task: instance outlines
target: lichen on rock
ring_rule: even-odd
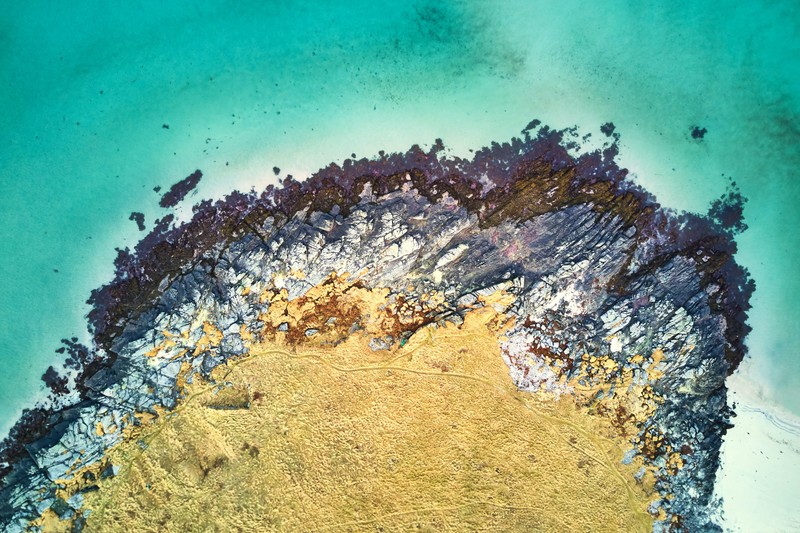
[[[541,414],[538,422],[512,410],[505,413],[535,425],[546,419],[561,427],[595,427],[619,452],[615,461],[600,460],[635,491],[653,530],[714,530],[712,493],[722,437],[730,423],[724,380],[742,360],[752,280],[734,261],[736,231],[742,230],[740,194],[731,193],[714,205],[708,217],[670,212],[628,180],[616,163],[616,136],[601,150],[581,154],[574,130],[555,131],[533,124],[518,138],[477,151],[471,161],[447,156],[442,145],[325,167],[302,184],[287,178],[283,187],[197,204],[192,221],[175,227],[167,216],[131,251],[119,252],[116,280],[92,293],[92,347],[69,344],[73,389],[23,419],[3,446],[5,466],[0,502],[0,521],[10,532],[53,522],[53,516],[80,526],[93,520],[80,494],[101,502],[116,480],[103,474],[118,456],[129,461],[119,478],[137,467],[132,452],[161,454],[139,438],[155,427],[173,428],[209,417],[221,420],[259,410],[266,393],[242,376],[225,375],[271,346],[291,355],[316,347],[313,356],[341,369],[404,357],[426,337],[447,347],[451,333],[469,350],[471,316],[492,316],[491,352],[515,398]],[[229,475],[233,459],[289,452],[248,442],[236,452],[221,447],[214,457],[199,454],[186,465],[202,480]],[[529,527],[557,528],[558,516],[547,517],[543,507],[512,516],[506,510],[498,520]],[[458,349],[421,360],[438,376],[459,374]],[[584,490],[591,490],[599,455],[580,451],[569,471],[586,471]],[[350,343],[359,343],[358,360],[345,363],[325,359]],[[514,484],[536,483],[536,468],[526,463],[515,471]],[[477,516],[458,513],[441,517],[441,524],[471,525]],[[565,432],[561,442],[574,452],[585,435]],[[498,423],[495,429],[513,439],[537,439]],[[276,517],[302,530],[302,515]],[[443,419],[425,414],[437,431],[447,431]],[[271,457],[291,470],[297,457]],[[200,419],[181,414],[202,408]],[[362,386],[348,374],[347,387]],[[206,399],[192,402],[201,387]]]

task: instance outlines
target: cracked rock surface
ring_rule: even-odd
[[[205,376],[228,359],[246,356],[250,345],[277,330],[291,333],[299,325],[265,320],[273,301],[263,295],[284,290],[288,300],[298,299],[333,273],[346,273],[368,287],[385,287],[421,300],[433,292],[445,296],[442,304],[424,308],[426,323],[461,322],[465,309],[483,295],[501,288],[515,297],[506,312],[516,318],[500,348],[512,379],[519,389],[575,396],[583,405],[604,405],[630,443],[629,459],[638,455],[655,474],[660,499],[651,505],[656,530],[716,530],[712,494],[721,443],[732,414],[726,405],[725,379],[742,359],[752,281],[734,261],[736,224],[721,224],[731,217],[678,214],[662,208],[653,198],[627,180],[615,163],[616,145],[581,155],[574,131],[554,131],[532,125],[517,139],[477,151],[472,161],[449,157],[439,141],[427,152],[415,146],[406,153],[328,166],[302,184],[289,180],[282,187],[197,205],[193,220],[178,227],[166,216],[134,250],[119,252],[116,279],[91,295],[93,346],[67,341],[69,391],[26,413],[3,445],[0,523],[5,531],[21,531],[47,508],[61,515],[75,514],[80,529],[81,498],[61,499],[57,493],[62,481],[82,467],[104,461],[104,452],[124,438],[126,426],[139,423],[136,413],[164,413],[181,402],[181,381]],[[412,327],[371,341],[371,349],[382,350],[414,333]],[[733,193],[714,209],[741,212],[741,197]],[[603,392],[587,399],[579,396],[580,387],[603,383]],[[319,333],[316,325],[294,333],[310,337]],[[114,476],[114,464],[102,471]]]

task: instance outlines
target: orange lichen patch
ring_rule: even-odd
[[[289,272],[289,277],[291,277],[297,279],[301,279],[301,280],[306,278],[306,276],[305,272],[299,269],[291,269]]]
[[[665,360],[666,356],[663,351],[658,347],[651,355],[650,359],[649,364],[645,365],[648,375],[651,380],[655,380],[659,379],[664,375],[660,368],[660,364]]]
[[[48,533],[71,533],[74,529],[71,521],[67,520],[61,520],[55,512],[48,508],[42,514],[38,519],[32,521],[30,525],[34,528],[40,528],[41,531]]]
[[[607,356],[597,357],[584,354],[581,363],[581,370],[569,383],[574,389],[577,402],[588,407],[596,414],[608,419],[618,436],[629,439],[633,444],[639,444],[645,456],[650,457],[660,448],[659,441],[648,437],[640,443],[636,436],[650,419],[662,400],[655,392],[649,383],[662,375],[653,367],[664,356],[660,350],[656,350],[649,360],[638,354],[629,358],[627,367],[623,367],[615,360]],[[647,383],[641,379],[642,374],[647,377]]]
[[[366,291],[358,282],[350,282],[346,277],[333,274],[311,289],[304,295],[293,300],[288,300],[288,293],[285,289],[265,291],[262,295],[263,301],[271,303],[268,310],[259,317],[267,325],[262,333],[267,338],[280,338],[290,345],[296,345],[307,340],[311,331],[318,339],[334,343],[339,342],[349,335],[351,326],[363,316],[358,305],[363,305],[363,296]]]
[[[647,425],[641,435],[633,438],[633,442],[637,444],[640,452],[645,457],[652,460],[661,455],[669,452],[671,448],[666,443],[665,436],[659,429],[652,425]]]
[[[187,381],[192,373],[193,368],[190,362],[184,361],[181,366],[176,377],[176,388],[181,391],[185,390],[187,385]]]
[[[202,325],[203,334],[197,342],[192,355],[198,355],[214,347],[218,346],[222,340],[223,336],[222,332],[213,324],[205,320]]]
[[[156,357],[161,351],[173,346],[176,344],[172,339],[172,335],[169,331],[163,330],[161,333],[165,340],[155,346],[145,354],[148,357]]]
[[[166,330],[162,330],[161,334],[164,338],[164,340],[145,353],[145,356],[152,358],[156,357],[162,352],[178,345],[178,340],[175,339],[186,341],[188,338],[189,331],[180,332],[180,335],[176,335]],[[174,359],[186,353],[186,350],[181,350],[171,358]]]
[[[145,353],[145,356],[150,357],[155,357],[159,354],[163,347],[163,344],[159,344],[152,349]]]
[[[680,452],[674,452],[669,455],[666,467],[668,471],[671,475],[675,475],[684,465],[684,461]]]
[[[532,329],[538,333],[538,337],[528,348],[528,352],[533,356],[549,365],[557,376],[567,376],[574,368],[573,358],[569,351],[569,344],[566,339],[561,337],[560,333],[563,329],[563,325],[557,320],[550,318],[545,318],[534,322],[527,317],[522,324],[527,328]],[[539,345],[538,339],[547,339],[546,346]]]
[[[239,334],[243,341],[246,345],[250,344],[255,341],[255,336],[246,325],[242,324],[240,327]]]
[[[152,413],[146,412],[135,413],[135,417],[139,425],[147,425],[151,423],[156,419],[158,415]]]
[[[401,348],[400,343],[375,352],[368,345],[384,324],[415,324],[418,303],[392,298],[386,290],[372,291],[339,279],[302,302],[279,304],[289,312],[275,317],[299,325],[312,324],[309,302],[321,302],[326,322],[334,310],[327,304],[336,294],[341,318],[358,309],[361,329],[336,343],[319,342],[315,335],[289,347],[286,334],[253,346],[250,355],[219,367],[211,373],[215,383],[187,383],[185,397],[178,409],[134,429],[126,441],[110,452],[109,460],[122,467],[118,476],[100,481],[100,490],[86,495],[89,530],[116,531],[143,530],[373,531],[584,530],[650,531],[653,521],[646,511],[653,487],[633,481],[637,466],[619,463],[626,443],[616,438],[608,423],[568,397],[556,401],[516,390],[500,355],[498,340],[512,323],[500,310],[513,299],[503,293],[482,297],[460,326],[433,323],[417,328]],[[217,406],[224,394],[243,400],[245,390],[252,400],[234,412]],[[336,338],[343,333],[335,330],[328,338]]]
[[[618,360],[608,356],[594,356],[584,353],[573,375],[563,383],[573,391],[575,403],[594,415],[606,421],[606,436],[617,439],[622,439],[635,447],[639,454],[633,459],[633,464],[645,468],[645,475],[640,478],[639,484],[651,491],[655,481],[656,467],[645,462],[645,458],[651,461],[662,455],[668,456],[667,472],[674,475],[684,464],[680,453],[674,453],[664,434],[650,422],[658,406],[663,400],[655,391],[651,384],[663,376],[660,364],[666,357],[662,350],[657,349],[648,356],[637,354],[627,357],[623,364]],[[544,356],[544,360],[555,370],[562,368],[560,358]]]
[[[333,273],[300,297],[290,300],[285,289],[269,289],[261,293],[261,301],[270,304],[268,311],[258,317],[267,325],[261,333],[262,338],[269,340],[279,339],[292,347],[305,343],[324,344],[336,344],[344,340],[357,330],[363,334],[396,340],[409,335],[426,324],[436,322],[441,315],[449,311],[441,294],[433,293],[415,297],[402,293],[392,293],[387,289],[369,289],[356,278],[352,279],[346,274],[340,275]]]

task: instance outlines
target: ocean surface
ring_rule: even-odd
[[[515,135],[534,117],[555,128],[574,126],[597,137],[601,123],[613,122],[621,136],[621,161],[661,203],[679,210],[703,211],[735,181],[748,200],[744,217],[749,229],[739,236],[739,258],[758,283],[750,318],[749,356],[735,381],[743,396],[772,412],[777,439],[789,439],[792,417],[800,414],[800,297],[800,208],[800,7],[795,1],[641,2],[430,1],[275,2],[221,1],[111,3],[92,1],[68,4],[34,1],[9,3],[0,15],[0,433],[5,434],[21,410],[45,394],[39,376],[60,358],[54,351],[63,337],[87,338],[84,318],[91,289],[111,278],[115,247],[131,246],[143,235],[128,218],[132,211],[144,212],[148,227],[163,214],[154,186],[166,187],[200,168],[205,175],[196,193],[183,203],[185,213],[193,202],[276,182],[273,166],[302,179],[329,162],[432,143],[438,137],[457,155]],[[746,460],[731,455],[724,469],[739,481],[722,490],[731,527],[747,527],[745,484],[755,482]],[[749,442],[740,424],[728,435]],[[707,129],[702,139],[691,136],[694,127]]]

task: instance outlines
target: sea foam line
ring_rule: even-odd
[[[739,404],[736,409],[744,412],[760,414],[772,425],[778,429],[794,436],[800,436],[800,421],[793,420],[789,417],[782,417],[777,415],[769,410],[744,404]]]

